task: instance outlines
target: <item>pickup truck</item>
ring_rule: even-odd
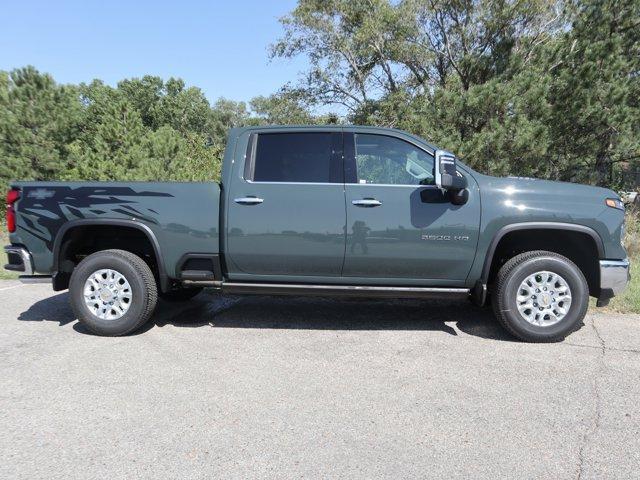
[[[8,270],[19,271],[24,282],[51,282],[55,291],[67,289],[75,315],[93,332],[103,335],[125,335],[149,321],[159,297],[169,301],[187,301],[206,287],[230,294],[354,296],[427,298],[438,296],[468,298],[479,305],[492,304],[497,319],[513,335],[524,341],[559,341],[581,325],[592,295],[600,307],[625,288],[629,278],[629,263],[623,243],[624,207],[617,193],[604,188],[523,178],[498,178],[478,173],[449,153],[413,135],[394,129],[347,126],[288,127],[244,127],[230,130],[219,183],[137,182],[13,182],[7,195]]]

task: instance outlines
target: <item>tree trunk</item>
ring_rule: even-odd
[[[596,176],[596,184],[599,186],[608,187],[609,165],[607,153],[607,149],[603,149],[596,154],[595,170]]]

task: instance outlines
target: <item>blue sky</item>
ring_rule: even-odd
[[[120,79],[152,74],[167,78],[174,76],[183,78],[187,84],[201,87],[211,102],[221,96],[236,100],[248,100],[257,95],[268,95],[287,82],[295,82],[305,66],[305,59],[268,61],[268,46],[283,33],[278,18],[295,8],[295,0],[175,1],[55,1],[4,0],[0,6],[0,70],[7,70],[30,64],[42,71],[50,73],[60,83],[79,83],[98,78],[114,86]]]

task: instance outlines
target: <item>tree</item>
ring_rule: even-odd
[[[74,179],[105,180],[126,180],[135,179],[137,170],[148,154],[144,141],[146,131],[139,112],[123,93],[97,80],[88,85],[81,85],[79,99],[80,103],[84,105],[84,129],[70,145],[69,161],[71,168],[63,174],[63,178]]]
[[[461,88],[467,91],[473,84],[481,84],[509,69],[511,55],[517,54],[528,63],[532,50],[551,36],[563,23],[554,2],[547,0],[527,0],[516,2],[489,2],[446,0],[406,0],[396,3],[385,0],[374,0],[355,2],[347,0],[301,0],[293,11],[282,20],[286,35],[272,46],[271,56],[288,58],[302,54],[309,58],[310,66],[302,81],[301,89],[318,102],[341,104],[350,114],[371,109],[369,105],[403,91],[411,96],[427,94],[436,87],[445,87],[451,75],[457,77]]]
[[[407,0],[399,1],[300,0],[296,8],[282,20],[286,34],[273,45],[271,55],[279,57],[307,56],[310,65],[298,87],[310,104],[341,105],[353,123],[403,128],[454,150],[473,166],[487,173],[528,175],[609,184],[615,183],[621,169],[638,164],[639,33],[639,0],[602,0],[576,1],[531,0],[486,2],[474,0]]]
[[[355,2],[347,0],[301,0],[293,11],[282,20],[286,35],[272,46],[271,56],[288,58],[299,55],[308,56],[310,68],[305,75],[299,90],[306,92],[308,98],[322,104],[327,103],[340,105],[351,113],[373,99],[397,88],[396,67],[388,57],[393,51],[394,36],[387,37],[395,22],[396,9],[386,0],[372,0],[368,2]]]
[[[0,163],[0,178],[5,186],[10,179],[24,179],[43,180],[57,178],[67,167],[65,160],[68,153],[67,143],[77,135],[81,127],[81,106],[75,101],[76,87],[57,85],[50,75],[42,74],[32,67],[25,67],[9,72],[0,72],[0,155],[3,159]]]
[[[575,12],[571,30],[562,37],[550,54],[549,69],[553,78],[549,98],[552,105],[553,147],[555,155],[565,155],[567,166],[566,177],[608,186],[621,183],[619,167],[630,163],[637,167],[640,156],[640,12],[640,2],[636,0],[594,0],[586,3],[576,2],[572,5]]]
[[[78,85],[57,85],[51,76],[28,67],[0,73],[0,182],[6,185],[10,179],[199,180],[218,179],[228,129],[247,125],[352,123],[401,128],[424,137],[457,153],[473,167],[485,173],[526,175],[623,187],[627,171],[640,168],[640,0],[399,0],[300,0],[291,13],[282,19],[285,34],[272,45],[271,56],[288,58],[300,55],[307,58],[309,66],[297,85],[286,84],[273,95],[255,97],[247,103],[221,98],[211,105],[201,90],[176,77],[165,80],[153,75],[123,80],[114,87],[97,80]],[[342,115],[323,113],[337,108]]]
[[[340,122],[337,114],[330,113],[320,116],[312,114],[311,109],[312,107],[306,94],[298,89],[292,89],[288,87],[284,87],[277,93],[264,98],[264,96],[254,97],[249,104],[254,117],[249,119],[247,123],[254,124],[306,125],[307,124],[334,124]]]

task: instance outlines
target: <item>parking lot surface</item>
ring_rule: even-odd
[[[66,292],[56,293],[47,285],[22,285],[14,281],[0,281],[0,454],[0,478],[443,478],[637,478],[640,474],[640,316],[589,313],[584,326],[561,343],[540,345],[515,342],[494,322],[490,312],[464,303],[441,302],[269,297],[219,297],[206,293],[182,305],[160,303],[152,323],[134,335],[117,339],[92,336],[73,317]]]

